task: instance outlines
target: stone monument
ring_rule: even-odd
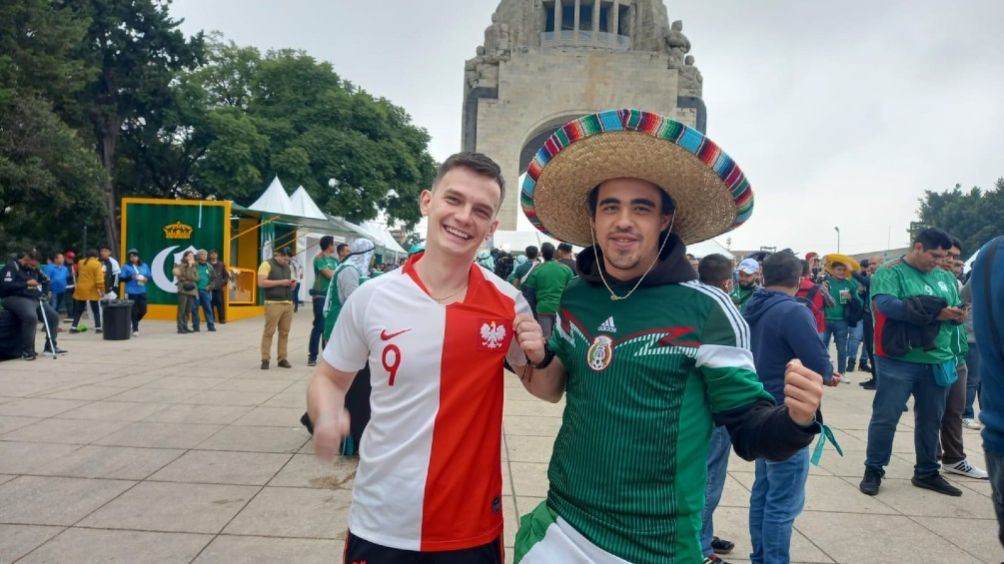
[[[543,141],[560,125],[585,114],[618,107],[635,107],[669,116],[704,132],[706,125],[706,111],[702,98],[702,76],[690,54],[691,46],[680,21],[670,22],[662,0],[501,0],[485,33],[485,40],[465,66],[462,149],[484,152],[498,161],[510,186],[500,217],[500,229],[515,229],[519,205],[517,179]]]

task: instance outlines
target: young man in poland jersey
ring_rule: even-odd
[[[308,412],[314,427],[315,452],[322,458],[331,459],[349,428],[349,417],[344,408],[344,396],[357,372],[369,363],[372,387],[372,415],[362,439],[346,544],[345,562],[493,563],[502,561],[501,432],[505,361],[518,368],[544,359],[542,334],[520,292],[473,261],[479,246],[494,233],[505,187],[498,165],[482,154],[462,153],[451,157],[441,166],[433,187],[421,195],[421,211],[428,219],[427,251],[410,257],[404,267],[366,283],[346,301],[308,389]]]

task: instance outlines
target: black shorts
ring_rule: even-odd
[[[458,550],[434,552],[425,552],[413,551],[391,548],[375,544],[354,535],[349,530],[346,542],[344,558],[344,564],[501,564],[504,560],[504,555],[501,537],[481,546]]]

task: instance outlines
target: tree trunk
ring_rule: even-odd
[[[121,126],[119,117],[115,114],[111,114],[104,117],[102,126],[100,143],[102,163],[107,174],[104,182],[105,202],[105,228],[107,245],[112,251],[113,255],[117,255],[119,248],[118,243],[119,239],[117,215],[118,202],[117,189],[115,182],[115,156],[117,141]]]

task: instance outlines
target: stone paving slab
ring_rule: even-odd
[[[311,314],[305,310],[295,316],[290,344],[292,369],[259,370],[258,350],[262,319],[220,324],[216,333],[177,335],[171,322],[144,322],[140,338],[114,342],[93,333],[63,334],[59,344],[71,354],[58,360],[0,362],[0,562],[339,562],[356,463],[346,459],[324,464],[312,456],[313,445],[299,423],[310,373],[305,361]],[[842,458],[828,448],[819,467],[810,468],[805,511],[796,521],[792,544],[793,561],[830,563],[907,562],[1001,562],[1004,552],[998,544],[988,482],[948,476],[965,491],[963,497],[951,498],[915,488],[909,482],[913,467],[912,412],[903,413],[882,492],[872,499],[856,491],[863,467],[872,394],[855,385],[867,375],[853,373],[854,384],[827,390],[824,412],[846,453]],[[512,376],[506,382],[503,453],[503,502],[506,552],[510,559],[519,516],[532,510],[547,494],[546,470],[564,406],[535,400]],[[747,517],[754,465],[733,456],[720,508],[716,513],[716,533],[738,545],[728,561],[743,562],[750,552]],[[979,433],[967,430],[964,435],[971,460],[983,464]]]

